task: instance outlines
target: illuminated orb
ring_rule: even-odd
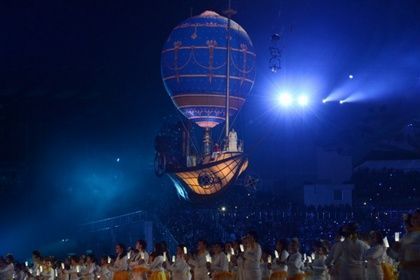
[[[309,100],[308,96],[304,95],[300,95],[302,96],[299,96],[297,101],[299,105],[303,107],[308,105],[309,104]]]
[[[288,107],[288,106],[292,105],[293,101],[293,97],[288,93],[284,93],[280,95],[279,94],[278,100],[279,104],[284,107]]]

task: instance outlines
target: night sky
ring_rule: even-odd
[[[153,171],[153,140],[166,118],[181,118],[166,93],[160,77],[160,50],[172,28],[188,17],[209,9],[222,12],[228,4],[223,0],[203,1],[184,0],[180,1],[3,1],[0,5],[0,165],[2,179],[0,187],[0,244],[9,244],[3,249],[12,250],[36,243],[32,236],[43,234],[42,241],[54,238],[80,222],[141,209],[150,204],[158,205],[178,198],[168,180],[156,178]],[[261,178],[281,180],[283,176],[293,176],[311,168],[315,147],[336,147],[353,156],[355,165],[386,141],[400,139],[405,127],[420,121],[420,2],[413,0],[317,1],[237,0],[231,3],[238,12],[234,19],[245,28],[253,41],[257,55],[257,74],[255,86],[236,124],[241,137],[245,139],[251,163],[249,172]],[[305,92],[312,99],[306,111],[284,111],[275,104],[276,95],[282,91]],[[273,73],[268,69],[272,33],[280,33],[279,46],[282,50],[281,71]],[[351,94],[356,100],[342,105],[335,102],[322,104],[321,100],[328,97],[338,100]]]

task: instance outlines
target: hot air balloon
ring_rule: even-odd
[[[243,152],[243,147],[238,144],[237,134],[230,125],[230,119],[236,115],[240,110],[252,88],[255,80],[255,62],[256,58],[252,42],[244,29],[230,18],[233,10],[228,10],[228,17],[224,17],[213,11],[206,11],[197,16],[189,18],[174,28],[165,43],[161,52],[161,74],[166,91],[176,107],[187,119],[204,129],[203,145],[202,154],[195,158],[187,152],[185,164],[176,166],[168,165],[169,158],[162,149],[157,149],[155,168],[158,175],[168,174],[179,187],[199,195],[210,195],[216,193],[232,183],[247,167],[248,161]],[[211,129],[224,123],[225,140],[223,144],[213,144],[211,136]]]

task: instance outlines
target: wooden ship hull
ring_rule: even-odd
[[[178,188],[183,188],[185,194],[193,192],[193,194],[203,196],[214,194],[222,190],[231,184],[245,171],[248,166],[248,159],[242,152],[223,152],[213,156],[207,156],[200,165],[170,172],[168,174],[174,182],[178,183]]]

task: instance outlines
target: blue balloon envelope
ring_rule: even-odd
[[[212,128],[225,121],[226,111],[227,67],[227,56],[228,36],[230,39],[230,96],[229,117],[234,116],[240,109],[251,90],[255,80],[255,70],[256,58],[252,42],[244,29],[234,21],[230,20],[230,28],[228,33],[228,19],[214,12],[207,11],[197,16],[189,18],[173,29],[161,52],[161,73],[166,90],[177,108],[183,115],[203,128]]]

